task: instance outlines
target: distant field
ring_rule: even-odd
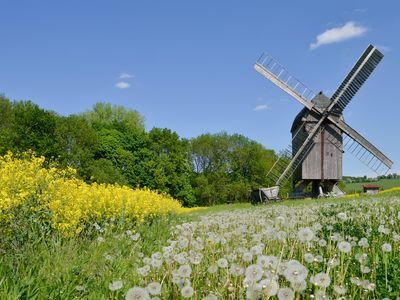
[[[345,192],[349,193],[353,193],[362,192],[362,185],[367,184],[375,184],[381,186],[382,189],[387,189],[395,187],[400,187],[400,179],[382,179],[377,181],[371,182],[349,183],[346,184]]]

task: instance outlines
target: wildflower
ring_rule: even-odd
[[[139,241],[138,240],[140,237],[140,233],[138,233],[130,235],[131,240],[135,241]]]
[[[292,300],[294,298],[294,294],[293,290],[287,287],[283,287],[278,290],[277,296],[279,300]]]
[[[211,293],[209,294],[206,296],[205,296],[203,300],[216,300],[219,298],[214,294]]]
[[[185,277],[190,277],[192,270],[190,266],[191,265],[183,265],[181,266],[180,266],[178,270],[178,274],[182,277],[187,278]]]
[[[342,241],[338,243],[337,246],[340,252],[347,253],[349,253],[351,250],[351,245],[350,243],[345,241]]]
[[[111,291],[115,291],[121,289],[123,286],[123,282],[119,280],[117,281],[113,281],[113,282],[109,284],[109,290]]]
[[[238,277],[236,276],[240,276],[244,273],[244,269],[241,266],[234,264],[232,264],[229,270],[229,273],[233,276]]]
[[[298,237],[299,241],[303,243],[306,242],[313,240],[314,236],[314,232],[308,227],[304,228],[301,228],[298,232]]]
[[[253,255],[249,252],[245,252],[244,254],[243,252],[242,259],[244,262],[251,262],[253,258]]]
[[[383,252],[391,252],[392,250],[392,248],[391,244],[388,243],[384,243],[381,248]]]
[[[161,284],[157,282],[152,282],[147,285],[146,290],[147,290],[149,294],[154,295],[160,295],[161,293]]]
[[[314,276],[313,277],[312,283],[317,286],[324,288],[328,287],[330,284],[331,280],[329,276],[325,273],[324,272],[320,272]]]
[[[347,290],[346,287],[337,285],[333,285],[335,286],[333,288],[335,293],[339,295],[343,295],[346,294]]]
[[[358,241],[358,245],[361,247],[367,248],[369,246],[368,239],[364,237],[362,238]]]
[[[293,282],[293,281],[290,283],[292,288],[294,291],[301,292],[305,290],[307,286],[307,284],[305,280],[301,281]]]
[[[361,268],[360,269],[363,274],[367,274],[370,273],[371,269],[370,268],[365,266],[361,266]]]
[[[85,289],[86,288],[82,285],[77,285],[76,287],[75,285],[75,290],[78,291],[84,291]]]
[[[346,221],[348,218],[346,214],[347,213],[341,212],[337,214],[337,217],[343,221]]]
[[[213,274],[217,272],[218,270],[218,266],[214,264],[212,265],[207,269],[208,273]]]
[[[259,282],[259,284],[261,287],[261,291],[264,296],[269,297],[275,296],[277,294],[279,287],[279,285],[276,280],[272,279],[264,279]]]
[[[254,264],[247,267],[245,273],[246,279],[247,277],[250,281],[254,282],[258,281],[262,278],[263,272],[262,268],[258,265]]]
[[[311,253],[305,253],[304,256],[304,260],[308,263],[312,263],[314,259],[314,255]]]
[[[162,260],[158,259],[151,259],[150,263],[154,268],[158,268],[161,267],[162,263]]]
[[[228,261],[224,258],[220,258],[222,259],[217,260],[217,262],[216,262],[218,267],[221,268],[227,268],[228,266]]]
[[[128,290],[126,296],[125,295],[125,300],[150,300],[150,296],[147,290],[143,288],[139,287],[133,287]]]
[[[295,260],[292,260],[287,263],[287,267],[284,272],[283,274],[288,281],[291,282],[299,282],[303,281],[307,278],[308,272],[307,268],[305,267],[299,262]]]
[[[181,296],[184,298],[189,298],[193,296],[194,292],[193,288],[189,285],[185,286],[181,289]]]

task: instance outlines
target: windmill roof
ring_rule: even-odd
[[[332,100],[323,94],[321,90],[311,101],[315,106],[321,110],[325,110],[331,103]],[[298,128],[299,124],[302,120],[302,118],[307,118],[307,115],[308,117],[310,111],[305,107],[298,113],[298,114],[295,118],[292,125],[291,129],[291,133],[292,132]],[[342,118],[340,113],[339,113],[334,109],[330,112],[334,115]],[[312,112],[312,113],[315,117],[316,114]]]

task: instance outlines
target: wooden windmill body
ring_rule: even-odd
[[[355,130],[346,123],[343,118],[343,111],[356,93],[378,64],[383,57],[382,53],[370,44],[330,98],[321,93],[316,94],[292,75],[281,65],[268,54],[263,54],[254,66],[257,71],[290,95],[304,106],[295,118],[291,127],[292,143],[285,149],[280,157],[285,159],[278,159],[268,174],[270,178],[274,183],[275,194],[280,185],[291,179],[294,187],[293,195],[300,194],[307,188],[311,189],[311,195],[318,196],[333,192],[340,193],[336,185],[342,178],[342,158],[345,151],[352,153],[357,158],[371,169],[378,174],[386,173],[391,167],[393,162]]]

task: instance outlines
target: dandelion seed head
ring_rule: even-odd
[[[123,282],[119,280],[115,281],[114,281],[109,284],[109,290],[111,291],[115,291],[121,289],[123,286]]]
[[[139,287],[133,287],[128,290],[126,296],[125,295],[125,300],[150,300],[150,296],[146,289]]]
[[[185,286],[181,289],[181,296],[184,298],[190,298],[192,297],[194,293],[194,289],[189,285]]]
[[[352,248],[350,243],[346,241],[342,241],[338,243],[337,246],[340,252],[347,253],[349,253],[351,251],[351,247]]]

